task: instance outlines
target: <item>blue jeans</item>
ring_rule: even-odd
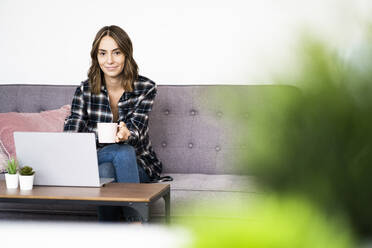
[[[98,157],[99,171],[100,177],[105,178],[114,178],[116,182],[145,183],[150,181],[149,177],[142,167],[137,165],[136,156],[134,148],[127,144],[112,144],[104,147],[97,152]],[[132,208],[112,206],[98,206],[98,217],[99,221],[116,221],[120,220],[120,216],[121,210],[124,210],[124,218],[131,219],[136,219],[137,213]]]

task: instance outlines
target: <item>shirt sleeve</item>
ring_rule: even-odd
[[[151,87],[147,90],[145,94],[141,96],[131,118],[129,118],[126,122],[127,127],[131,134],[127,142],[132,145],[136,145],[140,139],[140,137],[145,135],[148,130],[148,121],[149,117],[148,116],[152,109],[153,104],[157,93],[157,88],[155,83],[151,83]]]
[[[64,132],[85,132],[86,130],[86,119],[87,117],[86,106],[83,95],[83,85],[82,85],[78,87],[77,88],[73,97],[73,99],[71,109],[71,115],[66,118],[64,124]]]

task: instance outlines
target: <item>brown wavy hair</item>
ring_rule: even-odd
[[[112,37],[114,39],[125,56],[125,59],[123,71],[121,73],[122,81],[122,85],[125,91],[129,92],[133,91],[134,86],[134,82],[138,77],[138,67],[133,57],[133,50],[132,43],[129,37],[125,31],[119,27],[114,25],[106,26],[100,29],[96,35],[92,45],[91,53],[90,53],[92,61],[88,74],[89,81],[93,94],[99,94],[101,90],[101,85],[105,83],[104,74],[99,65],[97,56],[98,52],[99,45],[103,37],[108,36]]]

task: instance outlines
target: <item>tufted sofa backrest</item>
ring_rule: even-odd
[[[150,136],[154,149],[164,166],[164,173],[184,173],[231,174],[235,172],[235,165],[240,163],[237,154],[244,152],[248,149],[236,142],[241,138],[236,128],[238,126],[226,111],[225,101],[237,97],[247,97],[259,94],[263,91],[272,90],[279,86],[261,85],[227,86],[211,85],[200,86],[196,85],[178,86],[158,85],[158,93],[150,117]],[[63,105],[71,103],[73,95],[77,86],[73,85],[64,86],[54,85],[0,85],[0,112],[37,112],[59,108]],[[242,115],[250,118],[243,105],[236,110]]]

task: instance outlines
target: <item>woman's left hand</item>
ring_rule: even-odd
[[[119,129],[116,136],[115,141],[116,143],[126,141],[129,137],[131,135],[130,132],[126,126],[124,122],[121,121],[118,128]]]

